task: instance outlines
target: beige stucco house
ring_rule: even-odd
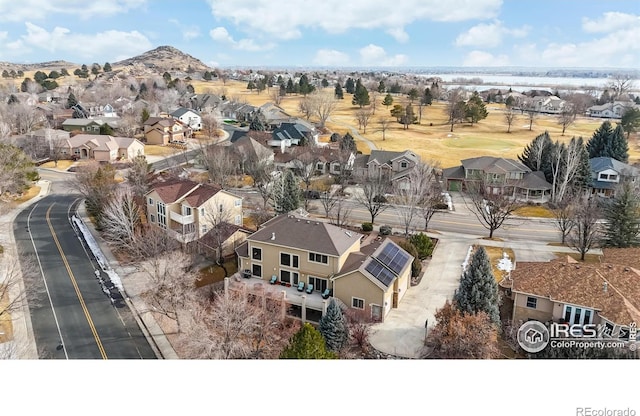
[[[630,323],[640,321],[640,273],[637,269],[625,265],[610,263],[601,263],[591,264],[557,260],[550,262],[519,262],[515,269],[511,271],[511,278],[501,282],[501,286],[507,288],[506,292],[513,302],[512,320],[516,323],[522,323],[532,319],[543,322],[559,322],[573,324],[601,324],[604,329],[604,336],[623,338],[628,332]]]
[[[262,228],[252,235],[237,249],[239,269],[255,278],[271,281],[278,285],[295,287],[302,282],[310,297],[327,298],[329,294],[348,307],[362,311],[374,319],[382,321],[391,309],[396,307],[410,286],[410,270],[414,258],[389,239],[361,246],[361,235],[324,222],[288,215],[281,215],[265,223]],[[292,306],[300,307],[299,298],[286,298]],[[312,301],[304,303],[308,309],[317,308]],[[313,315],[307,311],[306,316]]]
[[[137,139],[124,137],[116,137],[108,135],[78,134],[63,141],[59,146],[63,146],[60,153],[81,159],[94,159],[98,161],[111,162],[118,160],[131,160],[137,156],[144,155],[144,144]]]
[[[170,117],[151,117],[145,121],[143,125],[144,136],[147,144],[164,145],[175,142],[182,143],[186,143],[187,139],[194,133],[190,127],[178,120]]]
[[[242,198],[213,185],[199,183],[185,179],[177,179],[155,184],[145,196],[147,212],[147,222],[152,225],[166,230],[168,234],[182,243],[190,243],[201,239],[215,227],[221,227],[226,223],[237,226],[241,226],[243,221],[242,206]],[[235,238],[239,237],[234,233],[229,236]],[[235,245],[240,243],[236,240]]]

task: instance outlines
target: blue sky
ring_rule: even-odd
[[[492,66],[620,68],[640,68],[640,0],[394,0],[178,0],[0,0],[0,61],[28,63],[62,59],[76,63],[111,62],[133,56],[161,45],[172,45],[212,66],[231,67],[385,67]]]

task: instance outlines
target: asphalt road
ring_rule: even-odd
[[[105,294],[95,274],[97,266],[90,253],[76,234],[69,219],[78,200],[77,195],[49,195],[19,214],[14,223],[14,233],[22,261],[34,261],[36,268],[34,287],[41,298],[38,302],[29,301],[31,319],[40,358],[60,359],[151,359],[156,357],[137,324],[131,312],[123,301]]]

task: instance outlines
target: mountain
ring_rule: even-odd
[[[5,62],[0,62],[0,71],[5,70],[9,71],[13,70],[16,71],[23,70],[21,71],[52,70],[59,70],[63,68],[71,69],[69,68],[79,67],[79,65],[69,62],[61,60],[52,61],[39,63],[27,64],[21,64]]]
[[[196,71],[204,71],[212,69],[198,59],[175,48],[170,46],[160,46],[154,49],[137,56],[113,63],[112,66],[123,66],[141,64],[146,66],[163,70],[179,70],[186,71],[190,67]]]

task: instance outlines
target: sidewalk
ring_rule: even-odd
[[[33,331],[28,303],[24,302],[22,309],[11,313],[12,320],[13,340],[7,342],[7,346],[8,350],[16,354],[18,359],[39,359]],[[13,231],[13,223],[17,215],[24,209],[37,202],[49,193],[50,187],[50,182],[46,180],[40,180],[35,184],[41,188],[39,194],[9,210],[0,217],[0,244],[3,248],[6,255],[17,255],[15,237]],[[23,292],[25,289],[21,278],[17,290]],[[12,291],[9,296],[21,296]]]
[[[80,203],[78,210],[78,214],[91,233],[98,244],[102,253],[107,260],[110,266],[121,278],[124,290],[122,292],[123,297],[133,314],[140,328],[159,359],[177,359],[179,358],[171,344],[168,340],[139,293],[133,285],[126,285],[127,281],[126,277],[133,272],[136,268],[122,266],[115,257],[107,244],[95,229],[94,225],[88,218],[84,203]]]

